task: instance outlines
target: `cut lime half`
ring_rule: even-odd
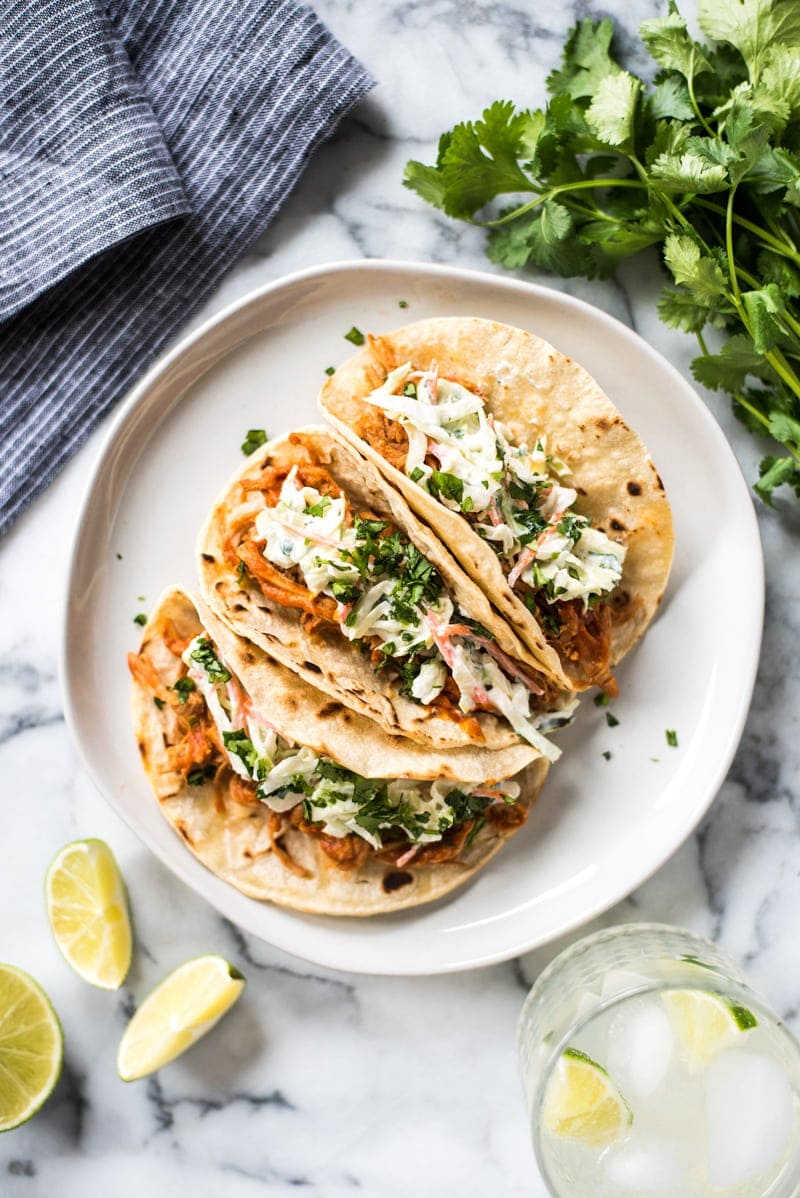
[[[181,1054],[209,1031],[238,999],[245,985],[245,979],[237,969],[220,956],[209,955],[188,960],[171,973],[146,997],[126,1028],[119,1046],[117,1062],[119,1075],[123,1081],[133,1081],[155,1072]]]
[[[67,961],[83,979],[103,989],[118,989],[127,975],[132,957],[132,936],[124,883],[114,857],[108,845],[98,838],[72,842],[61,849],[49,867],[46,878],[46,899],[48,916],[57,945]]]
[[[63,1037],[59,1020],[49,999],[37,982],[25,972],[11,965],[0,963],[0,1132],[8,1131],[30,1119],[51,1095],[60,1075],[63,1057]]]
[[[543,1119],[546,1130],[552,1135],[597,1147],[607,1146],[617,1140],[632,1122],[631,1111],[606,1071],[586,1054],[577,1049],[567,1048],[561,1055],[548,1081],[543,1104]]]
[[[708,1061],[717,1051],[737,1041],[742,1034],[757,1025],[757,1018],[750,1010],[709,991],[687,989],[667,991],[662,998],[685,1056],[691,1067],[696,1068]]]

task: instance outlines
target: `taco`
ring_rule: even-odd
[[[199,544],[201,588],[204,601],[232,630],[256,644],[319,689],[381,725],[388,732],[439,749],[475,744],[496,750],[524,740],[553,761],[560,752],[545,734],[571,720],[575,696],[560,691],[432,532],[415,517],[399,493],[339,435],[323,428],[308,428],[264,445],[235,477],[212,512]]]
[[[332,701],[252,645],[239,639],[207,610],[200,610],[185,593],[175,588],[163,595],[145,628],[139,652],[128,656],[133,680],[133,717],[141,757],[162,811],[189,848],[210,870],[249,896],[304,911],[334,914],[368,915],[415,905],[441,896],[472,877],[522,824],[546,777],[547,764],[530,746],[518,745],[495,753],[470,747],[441,755],[383,732],[370,721]]]
[[[375,464],[444,542],[523,639],[542,668],[556,680],[579,690],[595,684],[615,695],[612,668],[637,641],[654,615],[667,581],[673,550],[672,518],[664,488],[646,448],[588,372],[539,337],[509,326],[475,318],[441,318],[420,321],[386,335],[369,338],[365,347],[339,367],[322,388],[320,403],[326,419]]]

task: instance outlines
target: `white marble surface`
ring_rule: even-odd
[[[543,1197],[530,1148],[516,1069],[513,1028],[526,989],[554,948],[474,974],[414,980],[355,978],[311,968],[237,932],[165,871],[109,810],[83,773],[63,721],[56,667],[67,553],[77,505],[98,441],[97,436],[6,539],[0,561],[0,768],[3,780],[2,958],[27,968],[47,987],[65,1024],[65,1074],[52,1101],[32,1123],[0,1140],[0,1195],[15,1198],[162,1195],[180,1188],[194,1198],[240,1198],[305,1190],[330,1198],[359,1191],[376,1198],[416,1195]],[[382,81],[371,97],[317,156],[281,216],[206,309],[210,312],[254,285],[308,264],[363,255],[442,261],[487,269],[480,233],[441,218],[401,187],[402,166],[409,155],[430,160],[439,131],[499,95],[534,104],[543,98],[543,81],[576,14],[618,12],[626,45],[638,21],[664,7],[654,0],[610,0],[602,10],[577,0],[555,6],[540,0],[369,0],[317,0],[318,11]],[[646,918],[677,922],[718,939],[797,1029],[800,1016],[796,912],[800,904],[800,853],[798,792],[800,687],[798,514],[760,511],[769,583],[763,662],[743,743],[723,789],[702,827],[650,882],[604,918],[603,923]],[[104,836],[121,861],[131,892],[138,948],[131,976],[119,996],[94,991],[70,973],[51,943],[42,902],[43,872],[56,849],[70,838]],[[250,982],[243,1000],[211,1037],[155,1079],[126,1086],[115,1077],[117,1039],[132,1007],[170,967],[201,951],[221,951],[242,967]],[[633,325],[686,373],[692,343],[658,324],[653,302],[659,279],[651,261],[640,260],[611,283],[566,282],[566,287]],[[750,476],[759,451],[732,419],[725,400],[707,396]]]

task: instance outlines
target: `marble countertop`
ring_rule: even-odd
[[[11,533],[2,548],[0,583],[0,763],[3,779],[2,958],[30,970],[49,991],[67,1034],[65,1072],[53,1099],[32,1123],[0,1139],[0,1194],[9,1198],[83,1198],[112,1190],[120,1198],[182,1190],[196,1198],[240,1198],[305,1190],[332,1198],[360,1191],[372,1198],[400,1198],[411,1194],[545,1198],[529,1143],[517,1071],[513,1029],[525,992],[556,946],[480,972],[426,979],[352,977],[309,967],[236,930],[169,874],[109,809],[83,772],[64,723],[56,667],[69,540],[80,496],[100,438],[100,431]],[[431,160],[439,132],[499,96],[534,105],[544,97],[544,79],[574,18],[596,11],[581,0],[481,3],[476,0],[317,0],[316,9],[382,83],[315,158],[278,219],[201,315],[205,316],[253,286],[313,263],[365,255],[430,260],[489,270],[479,231],[447,221],[401,187],[402,166],[409,156]],[[699,829],[651,881],[604,917],[602,924],[641,919],[675,922],[717,939],[796,1029],[800,1023],[797,912],[800,907],[800,805],[798,801],[800,674],[798,513],[759,511],[767,568],[767,615],[761,668],[743,741],[720,795]],[[93,990],[71,973],[52,945],[42,901],[42,879],[51,856],[66,840],[100,835],[114,847],[130,887],[139,950],[130,977],[118,996]],[[156,1078],[129,1086],[118,1081],[114,1065],[118,1037],[133,1006],[168,969],[193,954],[220,951],[242,967],[250,982],[244,998],[214,1034]],[[651,261],[637,260],[611,282],[543,280],[586,298],[638,330],[687,375],[692,343],[658,323],[653,304],[659,282]],[[726,398],[706,396],[751,478],[759,450],[732,417]],[[657,0],[608,0],[601,12],[619,13],[625,46],[641,20],[664,10]]]

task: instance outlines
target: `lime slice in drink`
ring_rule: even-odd
[[[544,1126],[552,1135],[599,1147],[613,1143],[631,1123],[632,1117],[630,1110],[606,1071],[587,1055],[576,1049],[568,1048],[562,1053],[548,1082],[543,1105]]]
[[[716,994],[701,990],[670,990],[665,993],[663,998],[685,1056],[692,1067],[697,1067],[708,1061],[718,1050],[735,1042],[742,1033],[757,1025],[757,1019],[749,1009],[734,1004]]]
[[[82,978],[96,986],[107,989],[118,989],[128,974],[132,952],[132,937],[124,884],[112,852],[102,840],[88,839],[67,844],[55,857],[46,875],[46,896],[48,915],[57,945],[68,962]]]
[[[63,1052],[63,1038],[60,1023],[49,999],[37,982],[22,970],[7,964],[0,964],[0,1133],[9,1130],[31,1118],[51,1095],[61,1071]]]
[[[124,1081],[132,1081],[153,1073],[177,1057],[208,1032],[236,1001],[244,988],[245,980],[240,972],[221,956],[209,955],[188,960],[168,975],[145,999],[126,1028],[119,1046],[117,1061],[119,1076]]]

